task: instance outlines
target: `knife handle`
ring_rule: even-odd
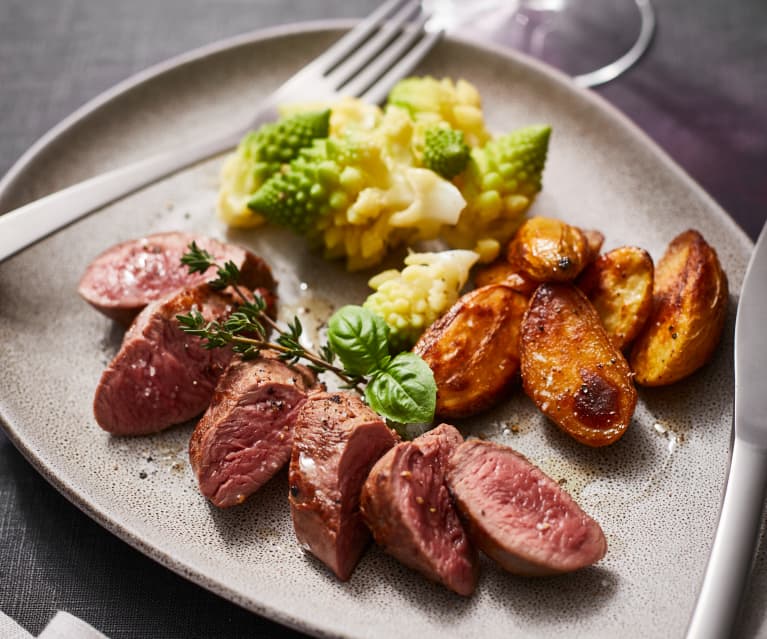
[[[734,633],[737,616],[750,573],[761,524],[767,478],[767,450],[735,437],[733,446],[727,483],[719,522],[702,586],[687,633],[687,639],[724,639]]]

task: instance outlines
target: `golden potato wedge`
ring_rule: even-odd
[[[528,301],[526,297],[503,285],[497,284],[478,288],[462,296],[451,309],[424,333],[412,350],[421,356],[433,371],[437,387],[436,415],[442,418],[467,417],[489,408],[499,400],[519,369],[519,354],[518,343],[519,329]]]
[[[523,272],[517,269],[508,262],[505,257],[501,257],[490,264],[477,269],[474,276],[474,282],[477,288],[494,284],[502,284],[523,295],[529,297],[538,286],[538,282],[532,279]]]
[[[573,285],[564,283],[547,283],[540,285],[532,297],[520,330],[520,368],[524,390],[542,412],[564,431],[580,442],[593,447],[606,446],[620,438],[628,426],[637,401],[637,394],[631,379],[632,375],[624,356],[610,341],[593,307],[583,293]]]
[[[585,234],[578,228],[565,223],[559,220],[541,217],[534,217],[523,223],[508,246],[507,259],[512,266],[539,282],[556,281],[573,281],[590,259],[589,245]]]
[[[630,359],[638,383],[647,386],[661,386],[683,379],[705,364],[711,356],[721,336],[727,311],[728,295],[727,277],[722,269],[715,251],[696,230],[687,230],[672,241],[656,267],[655,274],[653,309],[645,328],[633,346]]]
[[[601,256],[584,270],[577,282],[578,286],[586,295],[596,310],[607,333],[617,348],[622,350],[634,340],[643,328],[652,310],[653,296],[653,263],[649,254],[643,249],[631,246],[625,246],[613,250]]]

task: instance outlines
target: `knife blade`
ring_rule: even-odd
[[[687,639],[722,639],[733,634],[744,592],[747,585],[758,540],[767,485],[767,336],[765,328],[767,313],[767,224],[761,232],[748,266],[739,301],[735,329],[735,390],[734,433],[727,481],[719,522],[703,582],[687,633]]]

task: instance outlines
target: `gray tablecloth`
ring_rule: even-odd
[[[375,5],[375,1],[216,0],[0,0],[0,174],[5,172],[22,152],[52,125],[92,97],[132,73],[175,54],[232,34],[287,22],[366,15]],[[634,70],[598,91],[642,127],[724,207],[753,238],[767,217],[767,3],[761,0],[726,3],[716,0],[657,0],[659,29],[652,49]],[[51,488],[0,433],[0,609],[36,635],[59,608],[72,612],[111,637],[222,638],[299,635],[228,603],[160,567],[95,524]]]

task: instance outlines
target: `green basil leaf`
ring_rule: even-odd
[[[328,323],[328,341],[346,370],[353,375],[368,375],[379,369],[384,368],[390,361],[388,345],[388,327],[382,318],[361,306],[349,305],[343,307],[333,314]]]
[[[413,353],[405,352],[398,355],[381,370],[375,373],[365,390],[365,396],[372,409],[388,419],[404,424],[430,422],[434,416],[437,388],[432,371],[422,358]]]

